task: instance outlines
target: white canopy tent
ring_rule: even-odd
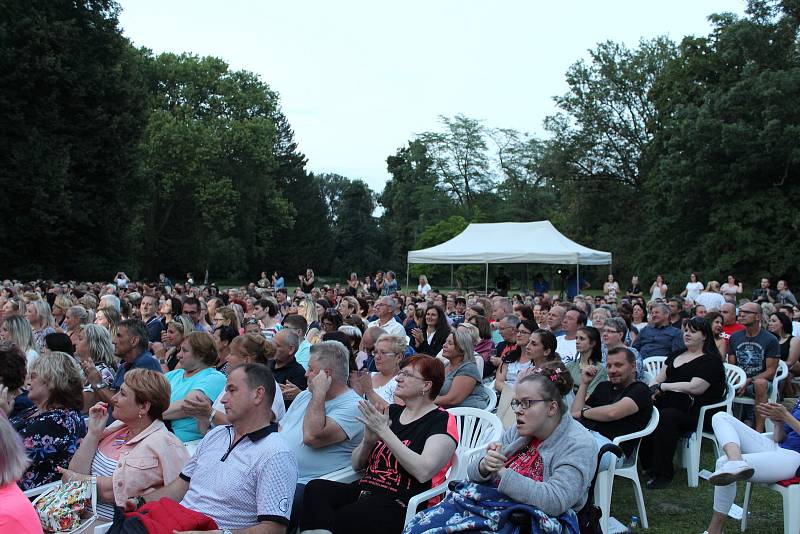
[[[486,264],[486,288],[488,292],[488,268],[490,263],[528,263],[577,265],[577,279],[580,280],[580,265],[601,265],[612,264],[612,253],[590,249],[571,240],[562,234],[548,221],[535,221],[537,222],[472,223],[461,233],[449,240],[433,247],[408,252],[407,264]]]

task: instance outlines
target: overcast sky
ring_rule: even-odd
[[[610,40],[636,46],[640,39],[665,35],[678,42],[684,35],[707,35],[711,29],[707,16],[724,10],[742,14],[744,3],[738,0],[674,0],[667,2],[620,0],[505,1],[407,0],[403,2],[359,1],[311,1],[273,2],[250,0],[205,1],[122,0],[121,27],[134,44],[160,52],[184,52],[221,57],[235,69],[252,70],[281,95],[282,106],[313,172],[332,172],[364,180],[378,192],[389,177],[384,160],[420,132],[438,129],[437,116],[462,114],[485,121],[486,125],[542,134],[542,119],[555,111],[552,97],[567,92],[564,75],[568,67],[600,42]]]

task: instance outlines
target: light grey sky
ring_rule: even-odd
[[[156,52],[184,52],[221,57],[235,69],[252,70],[281,95],[282,106],[313,172],[335,172],[353,179],[362,178],[378,193],[389,177],[384,160],[420,132],[437,129],[437,116],[461,114],[483,120],[489,127],[506,127],[542,135],[542,119],[556,110],[551,97],[567,92],[564,75],[568,67],[600,42],[610,40],[636,46],[640,39],[665,35],[678,42],[684,35],[707,35],[711,28],[706,16],[723,11],[743,12],[744,2],[739,0],[674,0],[667,2],[632,0],[564,0],[556,3],[539,0],[424,0],[393,2],[348,0],[273,2],[250,0],[120,0],[122,32],[137,46],[145,46]]]

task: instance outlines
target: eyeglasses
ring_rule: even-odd
[[[533,406],[535,404],[541,402],[552,402],[548,399],[512,399],[510,403],[510,407],[515,411],[519,409],[526,410]]]
[[[739,313],[740,315],[747,314],[757,315],[759,313],[755,311],[745,310],[739,310]]]
[[[518,335],[530,335],[531,333],[530,331],[522,329],[518,329],[517,332]]]
[[[415,375],[407,371],[400,371],[397,376],[404,378],[402,379],[411,378],[416,378],[424,381],[427,380],[423,377]]]
[[[375,355],[379,355],[383,357],[393,357],[397,355],[397,353],[393,352],[375,351],[374,353]]]
[[[612,329],[604,329],[603,333],[606,334],[621,334],[623,333]]]

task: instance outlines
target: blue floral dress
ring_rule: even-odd
[[[25,449],[32,463],[17,484],[24,490],[30,489],[59,480],[61,475],[55,470],[58,466],[66,468],[86,433],[86,426],[83,418],[79,412],[74,410],[56,409],[44,412],[38,412],[38,408],[34,406],[11,420],[12,424],[22,438]]]

